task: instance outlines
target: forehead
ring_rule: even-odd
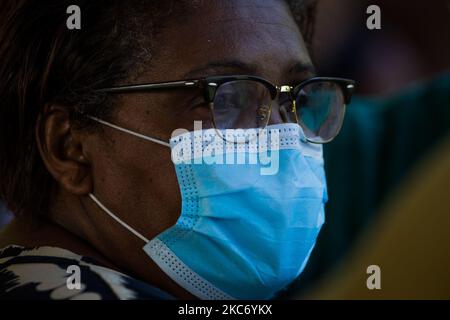
[[[160,31],[154,39],[154,55],[151,63],[152,69],[152,80],[182,79],[188,76],[204,76],[213,74],[236,73],[254,74],[268,78],[274,81],[279,81],[292,66],[300,64],[308,66],[311,62],[304,41],[297,25],[294,20],[286,3],[281,0],[230,0],[226,1],[210,0],[195,6],[187,6],[186,10],[166,21]],[[227,67],[220,66],[223,61],[241,62],[239,67],[229,63]],[[217,65],[211,70],[202,70],[203,65]]]

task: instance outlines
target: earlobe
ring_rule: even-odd
[[[92,191],[92,182],[90,170],[90,164],[83,143],[82,135],[75,129],[71,122],[69,111],[65,108],[55,105],[46,107],[38,119],[36,127],[36,138],[40,153],[44,163],[47,169],[61,187],[76,195],[86,195]]]

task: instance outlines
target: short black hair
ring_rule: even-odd
[[[107,114],[114,102],[111,97],[95,93],[95,88],[110,87],[131,76],[129,71],[139,69],[139,65],[152,51],[151,34],[143,34],[161,21],[167,1],[141,0],[0,0],[0,196],[11,211],[17,215],[34,213],[43,214],[48,210],[55,182],[45,167],[39,153],[36,140],[36,123],[45,105],[55,103],[67,107],[74,121],[81,125],[89,126],[77,111],[85,112],[107,118]],[[307,42],[311,42],[315,2],[311,0],[287,0]],[[74,32],[67,32],[66,22],[67,16],[66,10],[71,5],[79,5],[82,9],[83,28]],[[151,49],[142,53],[143,47]],[[144,46],[141,41],[149,41]]]

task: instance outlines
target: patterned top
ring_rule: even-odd
[[[44,246],[33,248],[28,248],[12,245],[0,250],[0,300],[5,299],[57,300],[123,300],[146,299],[173,299],[170,295],[148,284],[103,266],[88,257],[80,256],[62,248]]]

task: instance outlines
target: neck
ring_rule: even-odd
[[[62,248],[73,252],[79,255],[90,257],[109,268],[118,270],[118,268],[80,238],[53,222],[44,218],[38,217],[17,217],[8,225],[1,230],[0,235],[0,248],[10,245],[17,245],[27,247],[49,246]]]

